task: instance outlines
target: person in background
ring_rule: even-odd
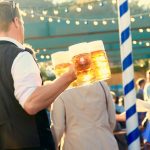
[[[136,83],[137,87],[136,98],[142,100],[144,100],[144,89],[146,81],[144,78],[141,78],[137,79]],[[144,119],[146,115],[146,112],[138,112],[138,117],[139,125],[141,126]]]
[[[125,110],[124,111],[124,107],[121,103],[119,106],[118,102],[119,104],[119,98],[116,94],[115,92],[111,91],[111,93],[115,106],[116,114],[120,114],[124,112]]]
[[[146,76],[146,82],[144,90],[144,100],[148,101],[149,99],[150,101],[150,68],[148,71],[147,69]]]
[[[56,97],[68,87],[70,83],[76,79],[76,77],[73,66],[71,66],[69,71],[64,74],[58,79],[52,83],[44,86],[43,87],[39,69],[31,53],[25,49],[23,45],[24,39],[24,25],[22,17],[20,11],[18,7],[14,1],[0,1],[0,112],[0,150],[54,150],[55,148],[54,142],[51,133],[46,112],[45,108],[47,108],[56,98]]]
[[[125,134],[127,133],[120,134],[125,127],[125,123],[126,119],[123,105],[118,105],[119,97],[114,93],[116,92],[111,91],[111,94],[115,105],[116,111],[116,116],[115,114],[116,118],[116,125],[114,131],[114,137],[115,137],[118,144],[119,150],[127,150],[127,143],[126,136]]]
[[[115,116],[115,110],[110,92],[106,83],[102,82],[94,82],[96,83],[84,86],[66,90],[59,96],[57,98],[53,104],[51,108],[51,128],[57,148],[60,146],[60,150],[114,150],[118,150],[117,143],[113,135],[113,131],[115,126],[116,121]]]
[[[147,113],[145,118],[143,122],[145,122],[142,124],[145,124],[145,128],[142,135],[143,135],[143,136],[145,147],[146,150],[150,149],[150,109]],[[144,100],[148,102],[149,104],[150,102],[150,69],[146,71],[146,83],[144,89]]]
[[[136,82],[137,87],[136,98],[139,99],[144,100],[144,90],[145,84],[146,82],[144,78],[139,78]]]

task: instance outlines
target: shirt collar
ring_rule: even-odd
[[[20,43],[14,39],[7,37],[0,37],[0,41],[7,41],[11,42],[17,46],[22,49],[25,49],[25,47]]]

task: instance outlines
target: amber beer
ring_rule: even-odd
[[[95,81],[101,80],[105,80],[110,78],[111,76],[110,68],[109,65],[106,53],[104,47],[103,42],[101,40],[97,41],[89,42],[88,45],[90,47],[91,55],[92,62],[92,66],[95,76]]]
[[[52,56],[51,54],[52,62],[56,76],[57,77],[61,76],[63,74],[69,70],[70,62],[70,56],[68,51],[60,51],[62,52],[57,52],[52,54]]]
[[[92,66],[91,57],[89,49],[87,45],[87,43],[78,43],[80,44],[76,44],[69,47],[69,51],[71,55],[73,64],[75,65],[75,70],[77,77],[77,78],[76,82],[77,86],[85,85],[90,83],[93,82],[94,78],[94,75],[92,70]]]

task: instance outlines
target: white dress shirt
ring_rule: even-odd
[[[12,65],[11,72],[14,83],[14,90],[15,88],[14,94],[16,98],[19,102],[22,107],[24,107],[24,104],[27,99],[38,86],[41,86],[42,82],[40,75],[40,72],[38,67],[35,61],[32,56],[29,52],[23,51],[24,52],[20,52],[14,60],[14,61]],[[13,39],[6,37],[0,37],[0,41],[9,41],[13,43],[17,46],[22,49],[25,49],[23,45],[17,41]]]

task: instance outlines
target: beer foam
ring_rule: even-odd
[[[104,45],[102,40],[96,40],[98,41],[93,41],[88,43],[88,45],[90,49],[90,51],[101,50],[105,50]]]
[[[69,50],[70,54],[72,57],[80,54],[86,53],[90,53],[90,50],[86,42],[82,42],[84,43],[81,43],[69,46]]]
[[[70,63],[71,59],[68,51],[62,51],[58,52],[51,54],[51,57],[53,66],[55,66],[62,63]]]

